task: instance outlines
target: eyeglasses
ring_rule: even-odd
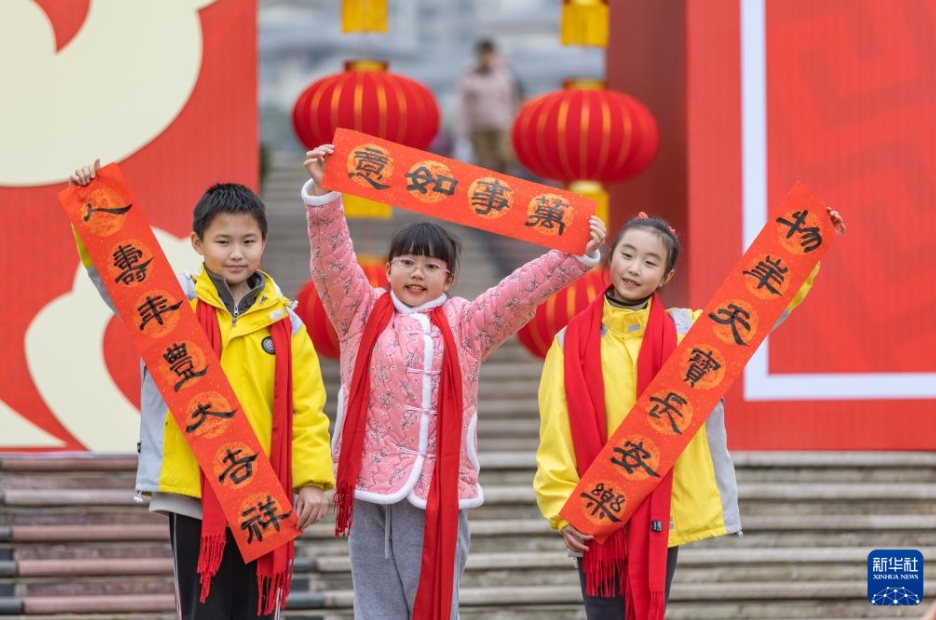
[[[414,259],[406,257],[397,257],[391,260],[391,263],[398,265],[401,269],[408,273],[414,272],[418,266],[427,274],[431,275],[438,274],[450,274],[451,272],[438,261],[430,260],[418,261]]]

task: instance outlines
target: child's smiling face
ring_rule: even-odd
[[[449,290],[454,280],[454,276],[450,272],[446,262],[436,258],[406,254],[395,257],[387,265],[387,273],[390,289],[399,300],[410,307],[416,307],[433,300]]]
[[[650,296],[673,277],[674,270],[666,271],[668,255],[666,246],[658,233],[649,228],[635,227],[624,232],[612,253],[610,260],[610,271],[614,297],[625,304],[639,302]]]
[[[256,218],[251,213],[220,213],[215,216],[205,230],[200,239],[196,233],[192,233],[192,245],[196,252],[204,257],[205,266],[211,272],[224,278],[237,301],[249,290],[248,279],[259,269],[265,245],[265,240]]]

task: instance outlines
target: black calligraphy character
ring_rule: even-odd
[[[482,190],[473,193],[471,196],[471,202],[472,210],[477,214],[483,216],[487,216],[493,211],[500,212],[509,207],[509,197],[510,187],[496,178],[492,181],[478,181],[477,186]]]
[[[253,542],[255,537],[259,543],[263,541],[263,534],[271,525],[276,531],[280,531],[280,527],[279,522],[289,517],[293,513],[277,514],[277,505],[270,495],[267,495],[266,501],[251,507],[241,513],[241,517],[249,517],[241,523],[241,529],[248,531],[248,544]]]
[[[147,296],[145,302],[137,308],[142,320],[139,328],[142,332],[150,321],[155,321],[160,325],[165,325],[162,315],[177,310],[181,306],[182,301],[170,306],[165,298],[161,295],[154,297]]]
[[[775,295],[781,295],[780,291],[774,288],[773,284],[782,285],[789,268],[783,265],[783,261],[779,258],[773,261],[768,254],[765,260],[759,261],[755,267],[751,270],[746,270],[741,273],[753,277],[757,282],[757,289],[765,288],[771,293]]]
[[[655,419],[667,418],[674,433],[679,434],[683,434],[677,422],[677,418],[683,419],[683,414],[680,408],[689,402],[677,393],[670,392],[663,398],[652,396],[649,400],[654,403],[648,414]]]
[[[552,202],[545,196],[538,196],[536,199],[536,205],[534,213],[530,214],[528,220],[523,224],[526,226],[538,226],[548,230],[552,230],[558,227],[558,235],[562,235],[565,227],[565,222],[566,210],[571,207],[568,203],[559,198]]]
[[[122,215],[128,212],[132,208],[132,203],[124,207],[116,208],[94,208],[89,202],[86,206],[86,212],[82,219],[84,222],[88,222],[94,213],[105,213],[113,215]]]
[[[619,466],[625,469],[628,475],[632,475],[637,468],[643,469],[646,474],[651,477],[660,477],[644,459],[648,459],[652,456],[650,452],[645,449],[642,442],[634,443],[629,440],[621,447],[614,447],[613,451],[621,456],[618,458],[612,458],[611,463]]]
[[[212,404],[210,403],[199,403],[197,407],[190,417],[197,420],[186,427],[186,432],[191,433],[198,429],[206,420],[208,416],[212,416],[224,419],[229,419],[233,417],[237,409],[230,411],[215,411],[211,410]]]
[[[624,494],[618,493],[611,486],[605,488],[604,482],[599,482],[590,493],[581,492],[580,497],[587,500],[586,508],[591,509],[591,516],[598,515],[599,521],[607,518],[612,522],[619,522],[620,518],[617,515],[621,513],[622,505],[626,498]]]
[[[135,282],[139,283],[144,281],[147,275],[146,271],[153,258],[141,263],[140,260],[143,256],[143,252],[132,245],[119,245],[113,256],[113,265],[122,271],[114,281],[127,285]]]
[[[751,329],[749,321],[750,317],[750,313],[734,304],[729,304],[727,308],[720,308],[715,312],[709,313],[708,317],[717,323],[723,325],[730,325],[735,343],[743,346],[747,346],[747,344],[739,332],[739,326],[747,332]]]
[[[383,178],[386,166],[390,161],[383,151],[370,147],[364,147],[354,151],[353,155],[356,163],[354,172],[349,173],[349,178],[359,177],[369,184],[375,189],[380,190],[386,189],[391,186],[379,183],[379,179]]]
[[[804,210],[794,212],[792,222],[779,216],[775,222],[788,226],[789,230],[786,235],[787,240],[795,234],[799,234],[800,243],[806,253],[810,252],[818,248],[822,243],[822,239],[819,227],[813,226],[809,227],[803,226],[806,220],[808,214],[808,210]]]
[[[221,461],[225,463],[230,462],[231,464],[219,477],[219,482],[224,482],[225,478],[230,474],[230,480],[236,485],[252,477],[253,473],[253,463],[257,458],[256,454],[238,458],[238,455],[243,451],[239,449],[235,450],[227,449],[227,454]]]
[[[197,377],[203,376],[207,373],[208,367],[199,370],[195,370],[195,365],[193,360],[187,350],[187,343],[172,343],[163,355],[164,360],[169,363],[172,371],[182,379],[174,385],[174,391],[178,392],[186,382]]]
[[[430,169],[425,166],[420,166],[403,175],[411,181],[406,188],[409,191],[416,191],[423,195],[429,194],[429,185],[432,185],[431,192],[450,196],[453,195],[458,183],[457,179],[442,174],[434,175]]]
[[[714,358],[712,351],[703,351],[695,347],[691,353],[689,361],[689,367],[683,380],[688,383],[693,387],[709,373],[717,371],[722,367]]]

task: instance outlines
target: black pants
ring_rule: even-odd
[[[625,616],[624,596],[621,592],[616,596],[607,598],[587,596],[585,592],[586,586],[581,559],[577,559],[577,563],[585,608],[587,620],[622,620]],[[675,572],[678,553],[678,546],[668,548],[667,561],[667,571],[665,589],[666,600],[668,601],[671,585]]]
[[[272,619],[277,614],[262,616],[257,614],[259,594],[256,575],[256,561],[245,564],[231,533],[227,529],[227,539],[223,556],[218,572],[212,579],[209,594],[205,602],[200,602],[201,585],[197,571],[201,534],[201,520],[174,514],[170,518],[170,536],[174,561],[177,607],[180,620],[247,620]]]

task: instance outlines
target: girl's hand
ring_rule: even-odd
[[[842,236],[846,231],[846,227],[843,218],[839,212],[827,207],[827,211],[829,215],[832,220],[833,226],[837,236]]]
[[[96,159],[93,164],[84,166],[75,170],[75,171],[69,178],[69,185],[76,185],[87,186],[96,176],[96,172],[101,168],[100,159]]]
[[[606,238],[606,227],[604,222],[598,217],[594,215],[590,217],[589,225],[590,229],[590,237],[585,251],[585,255],[590,257],[599,249],[604,245]]]
[[[567,525],[560,531],[568,550],[578,553],[584,553],[588,550],[588,546],[584,543],[593,539],[593,536],[584,534],[580,532],[571,525]]]
[[[322,184],[325,171],[326,159],[335,152],[333,144],[323,144],[306,153],[306,157],[304,165],[313,180],[315,185],[314,194],[318,196],[325,195],[329,191],[322,187]]]
[[[311,486],[299,488],[294,508],[297,518],[297,526],[301,531],[322,519],[327,513],[329,502],[323,491],[317,487]]]

